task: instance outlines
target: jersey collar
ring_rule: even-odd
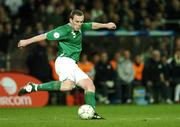
[[[71,27],[72,31],[73,32],[77,32],[77,31],[74,31],[71,24],[69,23],[67,24]],[[79,32],[82,33],[80,28],[78,31]]]

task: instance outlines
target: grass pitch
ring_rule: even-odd
[[[97,110],[99,114],[100,114],[107,119],[105,120],[80,120],[77,115],[77,113],[78,107],[74,107],[52,106],[41,108],[1,108],[0,111],[0,127],[180,127],[180,105],[150,105],[146,106],[126,105],[117,105],[113,106],[109,105],[110,106],[97,106]]]

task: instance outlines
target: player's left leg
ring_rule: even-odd
[[[87,74],[85,74],[77,65],[75,66],[74,75],[75,81],[77,85],[78,86],[82,88],[83,90],[84,88],[85,99],[85,103],[90,105],[95,109],[96,102],[95,97],[95,87],[93,81],[89,78]],[[99,115],[96,113],[95,112],[93,119],[105,119]]]
[[[79,87],[80,86],[83,90],[84,88],[85,94],[85,103],[90,105],[95,109],[96,102],[95,101],[95,87],[92,81],[93,80],[87,79],[83,79],[81,80],[77,83]]]
[[[95,99],[95,87],[92,80],[88,78],[87,79],[83,79],[77,82],[79,83],[77,83],[78,85],[79,86],[84,89],[85,93],[85,103],[90,105],[95,109],[96,102]],[[99,115],[96,113],[95,113],[92,119],[105,119]]]
[[[95,95],[95,87],[93,81],[77,66],[75,73],[76,84],[83,89],[84,89],[85,99],[85,103],[90,105],[95,109],[96,104]],[[96,113],[95,113],[92,119],[105,119],[99,115]]]

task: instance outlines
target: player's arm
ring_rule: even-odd
[[[46,39],[46,34],[41,34],[36,36],[35,36],[31,38],[27,39],[20,40],[18,44],[18,47],[24,47],[28,45],[33,43],[42,41]]]
[[[92,25],[92,29],[99,29],[103,28],[112,29],[116,29],[116,27],[115,23],[111,22],[107,23],[99,23],[93,22]]]
[[[18,44],[18,47],[24,47],[28,45],[33,43],[38,42],[45,40],[49,40],[53,41],[57,40],[64,39],[65,34],[66,36],[67,31],[68,31],[66,26],[61,26],[48,32],[43,34],[38,35],[28,39],[20,40]]]

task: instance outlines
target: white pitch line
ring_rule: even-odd
[[[158,117],[152,118],[154,117],[143,117],[145,118],[141,117],[143,118],[138,117],[136,118],[118,118],[116,119],[124,121],[128,120],[132,120],[136,121],[143,120],[160,120],[162,119]]]
[[[1,118],[0,116],[0,121],[4,121],[11,120],[17,120],[15,119],[5,118]]]
[[[118,120],[128,120],[128,118],[118,118]]]
[[[154,118],[150,117],[146,117],[148,118],[144,118],[142,119],[153,120],[160,120],[160,118],[158,117]]]
[[[123,121],[128,120],[132,120],[136,121],[139,120],[137,121],[142,120],[163,120],[163,118],[158,117],[152,118],[154,117],[143,117],[145,118],[141,117],[143,118],[138,117],[136,118],[116,118],[119,120],[123,120],[121,121],[125,120]],[[180,120],[180,117],[178,117],[174,119],[179,120]]]

